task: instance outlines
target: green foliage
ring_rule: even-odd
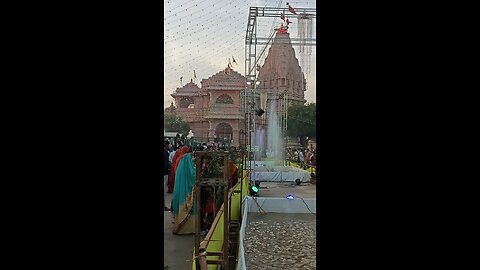
[[[207,178],[216,178],[221,177],[223,176],[222,171],[223,164],[220,164],[223,162],[223,158],[219,156],[213,156],[212,158],[208,158],[207,166],[206,171],[204,177]]]
[[[184,134],[186,136],[190,130],[188,123],[184,122],[181,117],[178,116],[174,114],[165,114],[164,117],[164,125],[165,131],[170,132],[180,132]]]
[[[288,126],[287,135],[295,138],[300,137],[303,143],[305,137],[316,137],[316,103],[309,103],[305,105],[294,105],[288,108]]]

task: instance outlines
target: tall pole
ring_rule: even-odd
[[[252,105],[248,106],[250,104],[251,86],[252,82],[251,81],[247,81],[247,86],[244,92],[245,92],[244,100],[245,104],[245,108],[246,125],[247,123],[246,130],[246,135],[248,135],[247,146],[248,160],[249,168],[248,173],[249,171],[249,180],[251,180],[252,174],[252,157],[251,159],[252,151],[252,138],[251,115],[251,106]]]
[[[285,96],[285,129],[284,127],[285,144],[284,149],[287,149],[288,145],[288,137],[287,133],[288,123],[288,91],[286,91]],[[285,158],[287,156],[285,152],[284,155]]]
[[[256,80],[255,80],[253,85],[252,104],[253,122],[253,143],[252,143],[255,147],[253,150],[253,169],[254,181],[256,178],[256,174],[255,176],[256,170],[256,128],[256,124],[255,103],[255,98],[256,90],[255,92],[256,84]]]
[[[248,148],[249,166],[249,177],[251,180],[251,174],[252,164],[250,154],[251,156],[251,129],[250,118],[251,112],[250,114],[250,109],[246,104],[246,112],[248,131]],[[245,99],[247,103],[247,95]],[[250,91],[250,89],[247,90]]]

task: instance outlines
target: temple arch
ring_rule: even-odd
[[[182,97],[181,99],[180,97],[179,103],[179,107],[182,108],[192,108],[194,106],[194,102],[193,98],[189,97]]]
[[[231,125],[227,123],[223,122],[221,123],[219,123],[216,128],[215,133],[218,139],[222,140],[223,139],[229,142],[233,139],[233,129]]]
[[[232,98],[228,95],[224,94],[220,96],[216,99],[216,103],[227,104],[232,104],[234,103]]]

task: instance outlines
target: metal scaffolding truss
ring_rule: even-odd
[[[288,8],[262,7],[250,7],[245,40],[245,68],[246,80],[254,85],[256,79],[257,71],[256,67],[257,61],[265,51],[265,49],[272,41],[276,31],[275,31],[269,36],[257,36],[257,24],[259,18],[272,18],[279,17],[281,13],[285,14],[289,13]],[[296,8],[297,16],[298,17],[316,18],[316,8]],[[309,39],[305,39],[305,46],[316,46],[316,38]],[[292,46],[301,45],[299,38],[290,38]],[[265,45],[264,50],[257,56],[257,45]],[[277,42],[283,42],[280,38]],[[288,42],[287,38],[284,42]]]
[[[245,75],[247,86],[242,97],[242,112],[245,117],[244,120],[245,142],[247,146],[248,156],[250,165],[253,158],[253,167],[251,164],[250,168],[253,168],[253,175],[255,172],[255,152],[253,149],[252,133],[255,134],[255,118],[256,100],[259,96],[256,90],[257,86],[257,66],[260,66],[259,60],[265,52],[268,46],[273,41],[277,28],[268,36],[257,36],[258,22],[259,18],[280,18],[280,14],[289,14],[288,17],[296,17],[302,19],[312,19],[316,18],[316,8],[295,8],[297,15],[290,14],[287,7],[282,8],[270,7],[250,7],[249,11],[245,42]],[[316,46],[316,38],[284,38],[286,43],[290,42],[294,46]],[[282,127],[286,130],[286,119],[288,96],[283,94],[278,97],[284,104],[279,105],[284,107],[285,116],[282,116]],[[257,52],[257,45],[264,45],[259,54]],[[282,43],[283,39],[279,37],[275,42]]]

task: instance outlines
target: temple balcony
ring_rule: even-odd
[[[240,106],[236,105],[237,106],[234,105],[226,106],[222,104],[214,104],[214,105],[208,108],[205,118],[208,119],[243,119],[243,116],[240,110]]]

